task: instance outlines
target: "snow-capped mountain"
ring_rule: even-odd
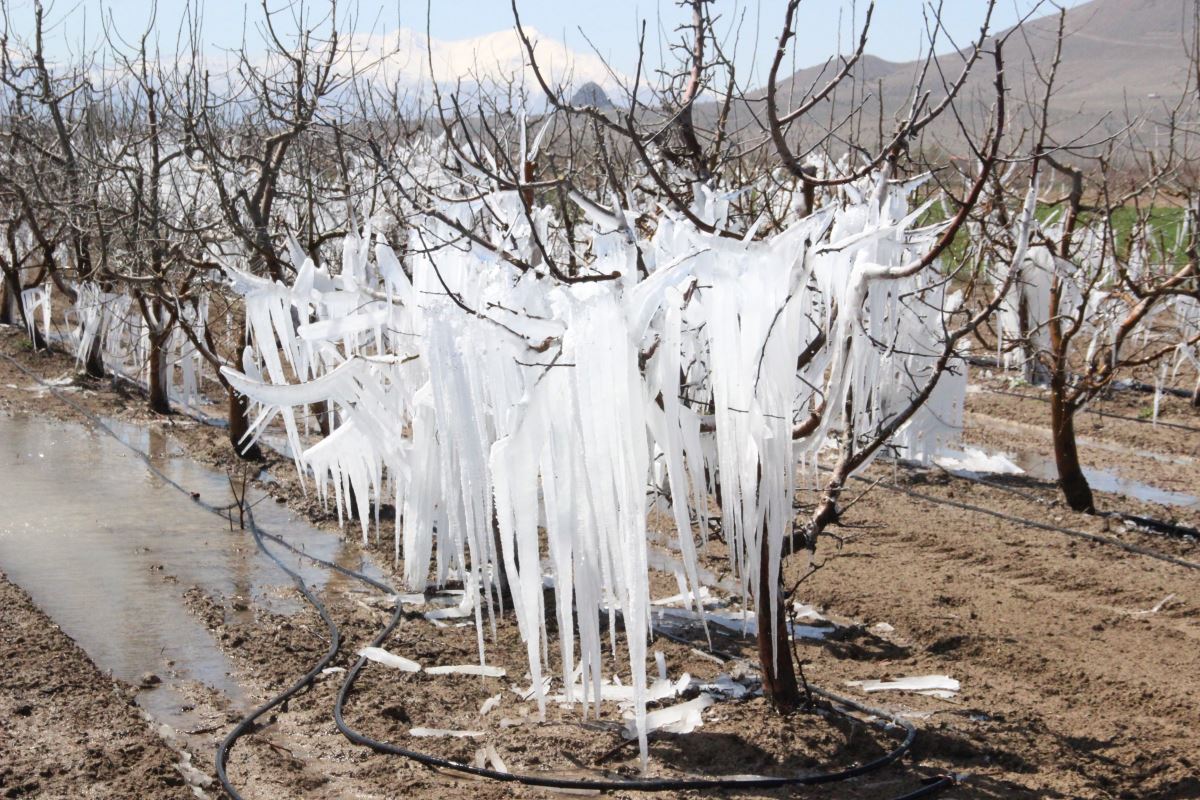
[[[347,60],[352,60],[358,70],[390,86],[394,84],[411,94],[424,94],[430,85],[430,73],[439,86],[471,85],[527,87],[533,94],[541,94],[536,79],[528,65],[525,47],[515,29],[508,29],[469,39],[451,40],[432,38],[409,28],[400,28],[387,34],[352,36],[345,48]],[[545,78],[570,98],[573,87],[594,83],[610,94],[619,91],[618,79],[595,53],[575,51],[557,39],[527,27],[526,33],[534,43],[538,62]]]

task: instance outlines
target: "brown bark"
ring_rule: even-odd
[[[1091,513],[1095,511],[1094,497],[1080,464],[1074,426],[1074,408],[1066,397],[1065,388],[1060,379],[1052,381],[1051,401],[1052,431],[1056,466],[1060,487],[1067,503],[1073,510]]]
[[[796,710],[802,706],[802,697],[792,659],[791,643],[787,628],[787,617],[784,607],[784,594],[780,577],[776,576],[776,602],[773,609],[771,604],[770,557],[765,522],[761,533],[758,595],[757,600],[757,643],[764,696],[768,698],[777,711],[786,714]]]
[[[816,185],[812,179],[818,178],[818,174],[816,168],[812,166],[803,166],[801,171],[805,177],[801,178],[801,190],[804,203],[804,209],[803,216],[808,217],[815,211],[816,195]]]
[[[330,419],[330,414],[329,403],[325,400],[310,406],[310,411],[314,416],[316,420],[320,431],[323,437],[328,437],[332,431]]]
[[[523,181],[527,183],[532,183],[535,179],[537,165],[533,162],[526,161],[523,166]],[[521,190],[521,193],[523,202],[527,211],[532,210],[533,204],[535,199],[533,189],[527,186]]]
[[[157,335],[152,333],[150,337],[149,370],[148,384],[149,388],[149,405],[151,410],[160,414],[170,414],[171,410],[168,390],[168,367],[162,345],[165,337]]]
[[[228,397],[228,416],[229,438],[234,447],[235,452],[245,460],[257,461],[262,459],[262,453],[256,442],[243,442],[249,428],[248,412],[249,404],[248,399],[230,387],[227,391]]]
[[[9,279],[6,272],[3,280],[0,280],[0,324],[15,324],[15,318],[13,314],[13,305]]]
[[[497,509],[493,500],[492,507],[492,537],[495,554],[494,565],[497,581],[496,589],[502,602],[507,599],[511,602],[511,589],[503,559],[501,537]],[[514,561],[516,558],[516,553],[514,553]]]
[[[85,363],[85,371],[88,376],[95,378],[103,378],[105,374],[101,337],[98,334],[93,341]]]

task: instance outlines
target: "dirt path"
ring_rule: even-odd
[[[179,756],[155,733],[153,725],[132,702],[132,691],[99,671],[80,648],[34,605],[29,596],[0,573],[0,720],[0,796],[7,798],[141,798],[145,800],[183,800],[194,797],[176,766]]]
[[[931,761],[971,773],[974,797],[1196,797],[1200,791],[1195,754],[1200,751],[1196,709],[1200,706],[1200,577],[1196,572],[952,508],[879,493],[865,499],[861,517],[888,525],[864,531],[828,557],[827,566],[809,580],[810,599],[872,623],[887,623],[895,630],[877,635],[867,634],[847,648],[811,648],[813,679],[831,685],[845,678],[946,673],[961,679],[964,688],[953,704],[943,703],[928,720],[920,754]],[[951,484],[921,489],[938,497],[969,497],[969,502],[1035,518],[1044,512],[1037,505],[987,488]]]
[[[913,789],[920,778],[946,769],[969,776],[946,797],[1200,798],[1200,572],[878,487],[862,500],[817,555],[824,566],[804,581],[797,596],[845,623],[835,637],[802,645],[808,675],[817,684],[849,694],[848,680],[945,672],[961,681],[962,690],[952,701],[899,694],[872,695],[870,702],[913,715],[921,729],[916,756],[867,779],[798,796],[883,798]],[[483,742],[495,744],[510,769],[637,773],[635,753],[621,747],[616,714],[586,724],[576,712],[551,707],[548,723],[538,725],[510,688],[528,683],[522,645],[510,617],[501,622],[488,653],[508,674],[504,679],[411,675],[370,668],[346,710],[351,723],[373,735],[471,762]],[[545,792],[457,778],[353,747],[335,729],[328,714],[341,677],[334,672],[296,699],[235,751],[230,772],[249,797],[551,797]],[[704,728],[686,737],[663,737],[652,746],[654,764],[743,772],[802,769],[872,757],[893,741],[869,728],[810,714],[780,721],[755,700],[706,711]],[[325,651],[326,635],[311,610],[284,618],[237,605],[240,600],[192,592],[188,602],[236,663],[239,682],[260,700],[282,687]],[[939,470],[895,472],[885,464],[869,475],[930,496],[1111,537],[1200,562],[1197,543],[1154,536],[1064,510],[1048,483],[1010,478],[1004,490],[949,477]],[[1084,449],[1091,466],[1128,470],[1141,481],[1186,492],[1200,489],[1185,483],[1200,444],[1196,434],[1105,418],[1082,426],[1081,434],[1102,445]],[[993,449],[1040,447],[1040,401],[975,392],[968,400],[968,441]],[[72,396],[98,411],[162,428],[202,461],[228,464],[230,452],[221,432],[181,419],[162,422],[102,383],[73,388]],[[388,647],[428,664],[470,663],[476,650],[474,626],[435,628],[418,614],[409,615]],[[322,594],[346,641],[334,666],[344,668],[389,614],[363,587],[339,579]],[[0,411],[71,415],[26,387],[30,382],[0,360]],[[332,528],[335,520],[297,489],[289,461],[268,462],[279,496]],[[683,645],[659,639],[671,676],[687,671],[704,680],[724,670]],[[1103,506],[1197,525],[1197,512],[1102,495]],[[21,354],[16,336],[0,334],[0,347],[51,379],[71,373],[70,359]],[[413,726],[482,729],[481,740],[415,740],[405,734]],[[26,654],[8,660],[13,674],[36,686],[41,662]],[[229,726],[201,735],[196,766],[211,772],[210,751]],[[85,746],[65,737],[48,745],[56,761],[76,760]],[[1164,418],[1200,426],[1200,415],[1169,401]],[[1146,398],[1121,398],[1111,408],[1136,417]],[[486,718],[479,715],[480,703],[498,694],[502,705]],[[797,581],[807,567],[796,556],[786,570]],[[712,546],[707,566],[721,571],[720,546]],[[54,659],[65,644],[46,640],[44,657]],[[384,537],[378,562],[390,563],[391,536]],[[718,646],[733,651],[751,644],[719,637]],[[156,798],[148,778],[134,793]],[[28,762],[19,773],[24,781],[37,774]],[[95,784],[75,773],[80,793]],[[1126,454],[1121,448],[1149,451],[1158,457]],[[5,684],[0,713],[12,702]],[[656,595],[673,593],[668,579]],[[750,792],[740,796],[793,796]]]

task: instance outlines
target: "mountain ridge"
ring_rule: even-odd
[[[1093,0],[1067,10],[1061,62],[1051,103],[1051,136],[1057,143],[1102,138],[1121,131],[1131,118],[1163,119],[1186,86],[1188,59],[1182,37],[1192,25],[1184,0]],[[848,113],[853,103],[862,103],[867,130],[879,128],[879,105],[882,100],[884,137],[893,133],[895,117],[912,103],[912,81],[922,62],[892,62],[865,54],[850,72],[856,87],[840,86],[836,97],[818,104],[802,127],[834,124]],[[1038,76],[1053,60],[1059,20],[1055,13],[997,33],[1008,39],[1003,50],[1011,127],[1028,127],[1043,92]],[[980,58],[955,103],[962,117],[979,132],[985,128],[996,97],[992,85],[996,75],[990,58]],[[780,112],[798,106],[811,89],[823,87],[839,68],[836,62],[801,69],[778,82]],[[926,83],[932,103],[946,95],[937,76],[941,71],[951,80],[958,76],[969,47],[936,57]],[[735,112],[736,126],[755,128],[766,89],[753,91]],[[958,149],[962,139],[952,118],[946,117],[931,126],[930,135]],[[708,121],[715,119],[715,102],[702,112]]]

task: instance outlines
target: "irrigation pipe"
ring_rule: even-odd
[[[554,789],[655,791],[751,788],[773,788],[792,785],[819,785],[847,780],[877,770],[902,758],[912,747],[918,732],[912,723],[888,711],[865,705],[814,686],[809,687],[812,693],[830,702],[833,711],[847,717],[854,711],[886,721],[888,727],[899,727],[906,732],[900,746],[869,762],[840,770],[796,776],[703,779],[693,778],[663,779],[622,779],[608,780],[555,778],[551,776],[507,772],[472,766],[402,747],[367,736],[350,727],[344,720],[344,705],[368,660],[361,655],[344,680],[334,705],[334,717],[339,730],[352,742],[385,754],[402,756],[425,765],[495,780]],[[301,551],[277,536],[261,531],[262,536],[313,562],[357,579],[393,597],[397,594],[392,587],[358,572]],[[928,780],[922,787],[893,800],[913,800],[934,795],[959,782],[956,776],[940,775]],[[392,618],[370,643],[373,648],[385,643],[401,622],[403,615],[402,603],[398,599]]]
[[[555,789],[614,791],[618,790],[651,792],[693,790],[772,788],[788,786],[811,786],[838,782],[867,774],[897,761],[911,749],[917,732],[912,723],[886,711],[869,707],[815,688],[814,693],[832,701],[834,711],[848,717],[851,710],[873,715],[905,730],[904,740],[889,752],[864,764],[832,771],[778,777],[712,778],[573,779],[525,773],[517,773],[472,766],[372,738],[350,727],[344,719],[344,705],[367,660],[360,657],[347,673],[334,705],[334,717],[338,728],[351,742],[385,754],[399,756],[433,767],[494,780]],[[402,612],[398,602],[397,610],[390,622],[372,641],[371,646],[380,647],[398,625]],[[936,792],[957,782],[952,776],[939,776]],[[920,797],[928,794],[909,794],[904,797]]]
[[[882,481],[877,482],[855,474],[853,480],[873,484],[890,491],[936,504],[987,515],[1024,526],[1058,533],[1069,536],[1116,547],[1128,552],[1153,558],[1168,563],[1190,569],[1200,570],[1199,563],[1122,541],[1113,537],[1063,527],[1011,515],[983,507],[926,494]]]
[[[830,701],[834,712],[849,717],[852,711],[885,720],[888,727],[899,727],[905,731],[905,737],[899,746],[870,762],[841,770],[797,776],[707,779],[688,778],[670,779],[624,779],[608,780],[555,778],[551,776],[505,772],[472,766],[373,739],[351,728],[344,720],[344,704],[368,659],[360,657],[343,682],[335,702],[334,715],[339,730],[352,742],[385,754],[402,756],[429,766],[495,780],[556,789],[657,791],[747,788],[773,788],[791,785],[817,785],[842,781],[872,772],[900,759],[910,750],[918,731],[913,724],[885,710],[865,705],[814,686],[809,687],[812,693]],[[317,564],[343,573],[394,597],[397,593],[391,586],[358,572],[299,550],[281,537],[259,530],[258,534]],[[950,775],[938,775],[926,781],[923,786],[892,800],[911,800],[932,796],[957,783],[960,778]],[[371,646],[378,647],[385,643],[401,622],[403,615],[402,603],[397,599],[393,616],[372,641]],[[280,566],[298,579],[290,569]]]
[[[707,778],[577,779],[501,771],[476,767],[374,739],[351,728],[344,720],[344,704],[368,659],[360,656],[343,681],[334,704],[334,718],[338,728],[350,741],[382,753],[401,756],[425,765],[494,780],[555,789],[658,792],[663,791],[765,788],[824,785],[856,778],[896,762],[910,751],[918,732],[914,724],[896,715],[811,686],[813,692],[829,701],[833,711],[847,717],[856,712],[873,716],[906,732],[900,744],[885,754],[863,764],[837,770],[779,777]],[[324,655],[289,687],[247,713],[217,746],[216,773],[224,791],[235,800],[243,798],[230,781],[226,769],[232,749],[239,739],[256,731],[257,720],[312,685],[317,675],[331,663],[340,649],[340,631],[323,603],[316,597],[300,575],[264,545],[266,537],[312,562],[340,571],[394,597],[397,593],[390,586],[363,574],[303,552],[280,537],[262,530],[254,521],[252,508],[244,507],[245,520],[258,548],[292,579],[297,588],[318,613],[329,632],[330,644]],[[150,456],[123,439],[91,411],[6,354],[0,353],[14,367],[49,390],[51,394],[136,455],[155,476],[206,510],[223,517],[239,504],[216,506],[206,502],[167,475],[152,462]],[[922,786],[893,800],[914,800],[935,795],[958,783],[958,776],[940,775],[927,780]],[[403,604],[397,599],[393,616],[372,641],[372,646],[381,646],[397,628],[403,616]]]
[[[1200,530],[1186,526],[1126,512],[1116,511],[1096,511],[1095,515],[1106,518],[1131,522],[1167,536],[1200,538]],[[966,471],[953,471],[935,463],[934,466],[953,479],[974,483],[1012,494],[1033,503],[1044,505],[1048,502],[1043,498],[1018,488],[970,474]],[[918,462],[902,460],[898,464],[911,471],[919,470],[923,465]],[[1045,481],[1044,486],[1048,487],[1056,485]]]
[[[330,643],[325,653],[309,670],[286,689],[255,708],[243,717],[218,745],[215,763],[218,780],[227,794],[235,800],[242,800],[242,797],[232,784],[227,773],[228,761],[233,748],[239,739],[256,731],[256,721],[273,709],[283,704],[310,686],[316,678],[335,658],[340,648],[340,631],[322,602],[315,596],[299,574],[288,566],[264,545],[262,532],[254,521],[252,508],[246,507],[245,512],[248,527],[259,549],[290,577],[297,588],[318,613],[328,630]]]
[[[1099,416],[1103,418],[1115,419],[1137,423],[1182,430],[1193,433],[1200,433],[1200,427],[1191,426],[1183,424],[1110,413],[1086,406],[1082,410]],[[1022,399],[1029,399],[1049,403],[1050,398],[1035,394],[1026,394],[1008,390],[998,389],[982,386],[979,391],[991,394],[1014,397]]]

